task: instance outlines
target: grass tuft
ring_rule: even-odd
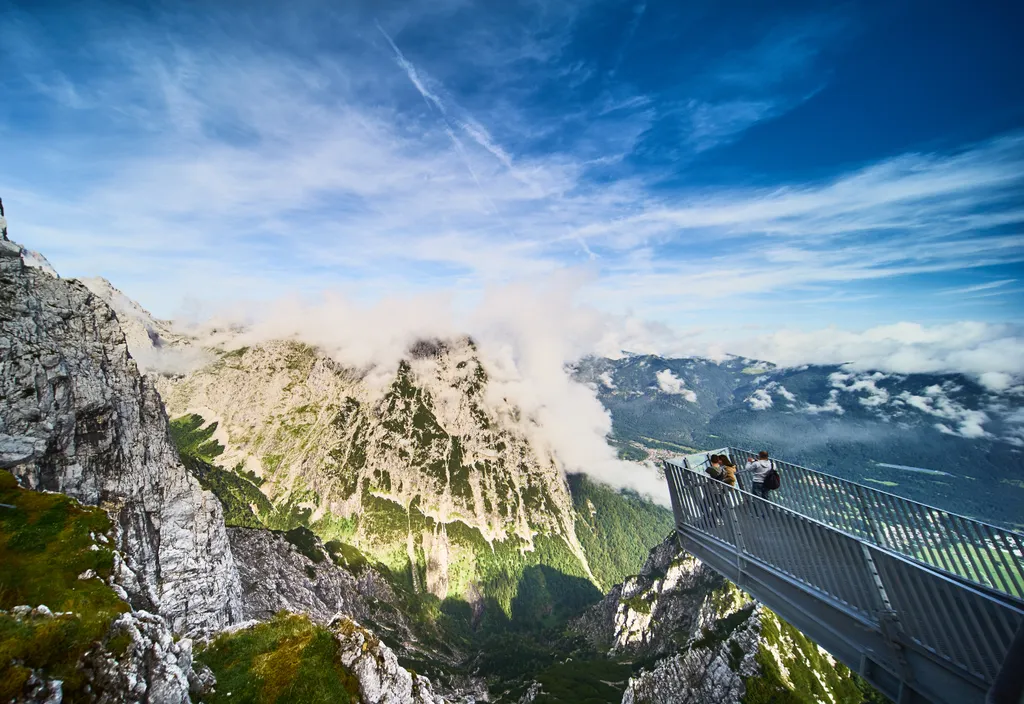
[[[101,509],[82,506],[65,495],[34,492],[20,488],[10,472],[0,470],[0,503],[14,505],[13,509],[0,507],[0,607],[6,611],[17,605],[45,605],[55,612],[71,612],[71,615],[16,617],[8,613],[0,613],[0,701],[19,699],[31,670],[40,670],[45,677],[63,679],[66,700],[74,702],[84,686],[83,674],[76,668],[80,657],[106,634],[112,621],[129,608],[105,583],[113,567],[113,551],[102,547],[95,549],[91,534],[107,534],[111,527],[109,519]],[[79,580],[77,576],[91,569],[102,579]]]
[[[358,680],[341,665],[336,638],[328,629],[314,624],[304,616],[281,612],[271,620],[248,629],[220,635],[210,642],[197,648],[196,657],[213,671],[217,679],[216,691],[205,699],[211,704],[221,703],[242,704],[250,702],[320,704],[358,702]]]

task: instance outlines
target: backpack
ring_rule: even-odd
[[[764,480],[763,485],[766,490],[779,490],[781,483],[781,477],[777,470],[773,466],[766,475]]]

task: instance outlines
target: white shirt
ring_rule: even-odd
[[[756,483],[763,483],[765,478],[770,470],[772,469],[772,464],[770,460],[757,459],[755,460],[750,460],[744,467],[748,470],[753,469],[753,481]]]

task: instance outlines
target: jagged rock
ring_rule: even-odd
[[[11,242],[0,242],[0,468],[10,469],[28,489],[59,491],[86,503],[105,507],[116,521],[118,550],[125,556],[118,576],[135,606],[164,614],[177,632],[219,629],[239,616],[237,575],[224,527],[221,506],[212,494],[204,491],[182,465],[170,440],[164,407],[152,383],[139,372],[128,351],[115,314],[103,300],[75,281],[57,279],[22,262],[22,248]]]
[[[674,535],[652,550],[640,573],[612,589],[606,598],[570,625],[572,631],[584,637],[593,647],[613,655],[653,660],[655,665],[630,679],[622,700],[623,704],[711,704],[740,701],[752,679],[776,695],[793,690],[798,679],[816,690],[799,693],[810,701],[842,701],[838,692],[856,692],[851,673],[789,625],[679,547]],[[801,671],[801,678],[790,678],[787,672]],[[768,658],[774,663],[767,671],[762,665]]]
[[[124,294],[105,279],[100,277],[81,278],[79,282],[107,303],[116,314],[130,352],[141,370],[147,373],[164,374],[182,374],[209,362],[211,357],[192,337],[175,329],[171,322],[157,319],[139,304]]]
[[[38,252],[25,249],[21,255],[22,260],[26,266],[33,267],[38,269],[54,278],[60,278],[56,271],[49,263],[45,256]]]
[[[281,533],[258,529],[228,528],[228,534],[241,578],[243,618],[266,621],[281,610],[305,614],[318,623],[326,624],[342,616],[370,625],[378,635],[387,634],[401,656],[431,663],[441,678],[434,681],[434,691],[453,701],[474,701],[486,698],[487,686],[482,679],[466,675],[454,677],[445,668],[463,663],[466,654],[448,644],[433,639],[425,643],[405,614],[406,608],[389,582],[371,564],[352,571],[335,565],[320,541],[312,536],[312,546],[323,558],[317,563],[295,546]]]
[[[165,621],[158,616],[142,611],[123,614],[113,622],[102,645],[85,656],[82,666],[95,701],[104,704],[138,703],[143,704],[183,704],[191,701],[190,693],[202,694],[209,690],[213,676],[204,668],[198,673],[193,671],[192,640],[185,638],[176,642]],[[115,644],[124,638],[128,641],[122,645]]]
[[[191,640],[186,638],[176,641],[165,620],[159,616],[143,611],[123,613],[112,622],[101,642],[85,654],[79,662],[86,686],[79,694],[84,700],[100,704],[184,704],[192,701],[189,693],[200,696],[210,691],[215,680],[205,665],[194,669]],[[21,701],[39,704],[59,704],[63,699],[63,684],[61,680],[47,678],[42,671],[34,671],[25,685]],[[18,618],[50,618],[73,617],[70,613],[53,613],[47,606],[41,605],[33,609],[23,606],[12,609],[10,613]]]
[[[400,666],[394,652],[371,633],[349,618],[343,616],[331,622],[330,627],[334,632],[340,647],[340,657],[343,664],[355,675],[359,682],[360,692],[364,704],[446,704],[446,700],[433,692],[430,680],[423,676],[412,673]]]
[[[674,653],[684,641],[694,636],[704,624],[702,618],[710,594],[726,587],[726,580],[691,555],[680,550],[674,537],[670,537],[652,550],[640,573],[613,587],[604,600],[589,610],[573,624],[574,631],[584,636],[595,649],[609,651],[611,655],[622,654],[650,657]]]
[[[321,550],[322,560],[316,563],[301,552],[280,533],[257,529],[228,528],[228,536],[238,565],[242,588],[242,612],[245,619],[267,620],[280,610],[306,614],[314,621],[325,624],[340,613],[365,622],[371,616],[366,603],[367,596],[394,603],[395,597],[391,586],[371,568],[366,569],[361,578],[335,566],[316,540],[317,549]]]
[[[621,704],[716,704],[722,702],[739,702],[745,692],[743,677],[757,676],[758,668],[755,659],[758,649],[760,630],[759,612],[755,612],[726,639],[709,647],[697,646],[658,661],[654,668],[630,679]]]
[[[532,704],[543,691],[543,687],[539,682],[533,681],[526,692],[520,699],[518,704]]]
[[[61,680],[52,680],[46,679],[33,671],[25,685],[25,693],[20,701],[29,704],[61,704],[63,700],[63,684]]]
[[[377,531],[364,519],[346,539],[369,556],[394,563],[399,548],[424,569],[412,571],[416,590],[470,599],[474,589],[476,554],[499,541],[512,541],[517,550],[532,551],[538,533],[562,540],[587,575],[590,568],[574,528],[576,517],[566,480],[553,453],[535,440],[530,424],[510,402],[488,395],[488,375],[472,341],[463,339],[419,344],[393,373],[375,372],[380,378],[340,365],[323,351],[299,343],[276,341],[225,351],[219,361],[181,377],[159,379],[158,384],[172,418],[193,412],[218,425],[214,438],[227,448],[217,460],[228,469],[239,464],[264,480],[260,488],[277,506],[291,501],[311,511],[311,522],[323,518],[348,520],[394,511],[413,517]],[[473,545],[466,536],[481,536]]]

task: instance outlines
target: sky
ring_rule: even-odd
[[[554,286],[567,314],[601,314],[627,332],[613,343],[669,352],[716,350],[791,362],[842,361],[891,349],[888,360],[905,358],[905,347],[926,346],[939,368],[1024,375],[1024,170],[1024,4],[1009,2],[723,2],[538,0],[476,3],[460,0],[421,2],[0,2],[0,187],[12,239],[43,253],[63,276],[104,276],[160,317],[198,316],[238,302],[270,302],[327,292],[367,306],[480,310],[489,305],[520,318],[544,307],[543,292]]]

